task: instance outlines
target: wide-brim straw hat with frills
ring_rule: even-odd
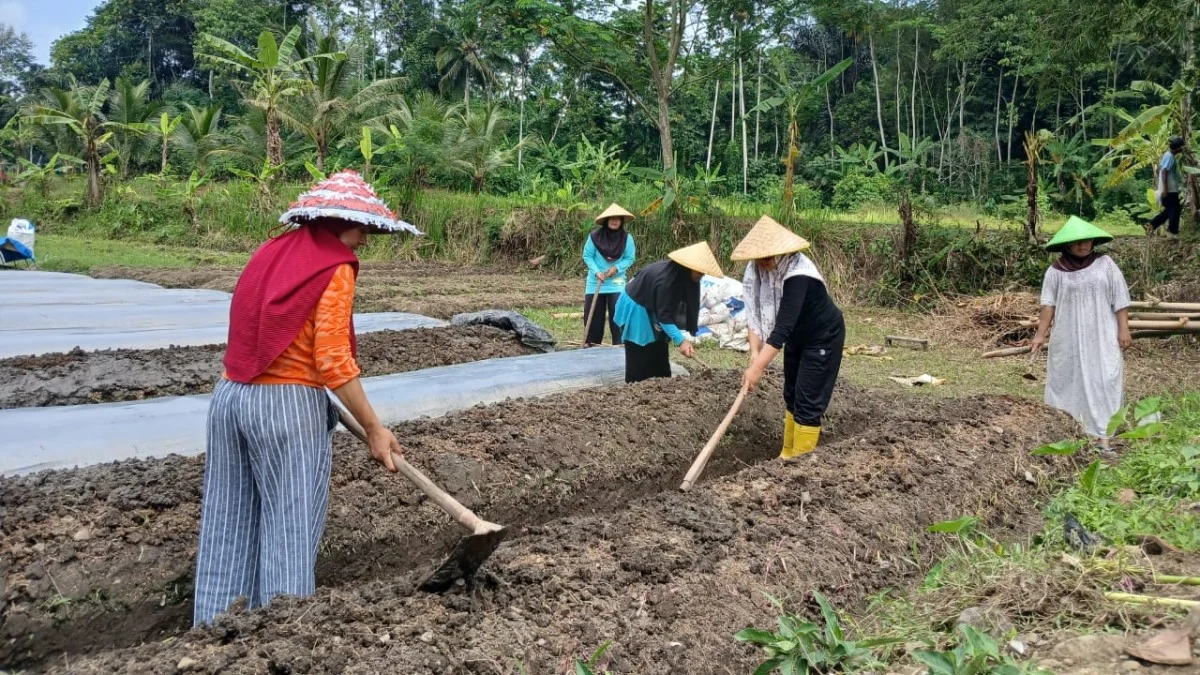
[[[1114,240],[1112,235],[1096,226],[1076,216],[1071,216],[1063,226],[1045,246],[1046,250],[1053,252],[1061,252],[1065,250],[1068,244],[1079,241],[1088,240],[1093,240],[1095,245],[1102,244]]]
[[[392,234],[407,232],[417,235],[423,234],[414,226],[400,219],[377,195],[372,187],[354,170],[343,170],[321,181],[299,196],[280,217],[280,223],[296,228],[308,221],[320,218],[333,218],[365,226],[369,232],[380,234]]]
[[[691,270],[717,278],[723,278],[724,275],[709,245],[705,242],[701,242],[673,251],[668,254],[669,259]]]
[[[619,217],[623,219],[623,224],[627,224],[636,217],[617,203],[613,203],[593,220],[597,224],[603,224],[607,222],[608,218],[613,217]]]
[[[798,252],[809,248],[811,244],[805,239],[789,230],[770,217],[764,215],[760,219],[735,248],[731,256],[733,261],[755,260]]]

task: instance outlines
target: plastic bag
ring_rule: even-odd
[[[526,317],[515,311],[493,309],[455,315],[451,320],[451,324],[455,326],[476,325],[482,324],[516,332],[522,344],[548,353],[554,351],[556,342],[550,333]]]

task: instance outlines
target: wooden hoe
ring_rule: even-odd
[[[421,582],[419,588],[425,592],[439,593],[448,589],[459,579],[470,579],[501,543],[506,535],[506,530],[503,526],[483,520],[429,480],[426,476],[399,455],[393,453],[392,458],[397,470],[419,488],[439,507],[463,526],[470,530],[471,534],[461,539],[450,554],[433,573]],[[356,420],[335,403],[341,424],[363,443],[367,443],[366,433]]]

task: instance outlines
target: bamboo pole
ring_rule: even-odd
[[[1132,320],[1169,320],[1188,319],[1192,321],[1200,321],[1200,313],[1139,312],[1131,312],[1128,317]]]
[[[1134,329],[1157,330],[1173,330],[1193,332],[1200,332],[1200,321],[1195,324],[1190,324],[1188,319],[1181,319],[1174,321],[1129,321],[1129,328]],[[1019,326],[1024,327],[1036,327],[1039,322],[1030,320],[1019,321]]]
[[[1106,592],[1104,595],[1105,599],[1113,601],[1144,605],[1184,608],[1191,608],[1200,607],[1200,601],[1171,598],[1163,598],[1152,596],[1140,595],[1128,593]]]
[[[1031,346],[1024,346],[1000,349],[987,352],[981,355],[983,359],[1019,355],[1029,353],[1031,350]]]
[[[1200,325],[1191,325],[1187,328],[1177,328],[1173,330],[1136,330],[1130,331],[1129,335],[1135,337],[1173,337],[1177,335],[1192,335],[1200,333]]]
[[[1130,309],[1153,309],[1166,311],[1187,312],[1200,312],[1200,303],[1172,303],[1157,301],[1135,301],[1130,303]]]

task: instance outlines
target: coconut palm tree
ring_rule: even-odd
[[[201,108],[185,103],[181,122],[175,133],[175,141],[178,149],[199,169],[202,174],[208,172],[208,160],[218,149],[221,143],[220,124],[222,113],[222,106],[216,104]]]
[[[499,106],[491,103],[475,112],[465,108],[457,117],[458,130],[450,154],[450,168],[471,178],[475,193],[482,193],[489,175],[514,163],[516,154],[521,147],[528,147],[536,142],[535,137],[529,135],[516,144],[509,145],[505,135],[510,123]]]
[[[113,147],[117,152],[117,158],[121,179],[127,179],[129,175],[129,166],[147,149],[146,136],[154,127],[153,121],[157,118],[164,106],[162,102],[150,99],[151,81],[146,80],[136,83],[126,77],[118,77],[114,82],[107,116],[110,121],[122,125],[114,131]]]
[[[344,54],[317,54],[307,57],[298,57],[296,48],[302,28],[298,25],[292,28],[280,43],[272,32],[264,31],[259,35],[257,52],[252,55],[227,41],[209,34],[202,34],[199,41],[204,51],[198,54],[201,58],[233,68],[249,77],[249,81],[243,94],[245,103],[264,112],[266,121],[266,147],[268,160],[276,167],[284,162],[282,136],[280,130],[280,107],[286,99],[301,95],[311,84],[301,73],[307,65],[318,59],[344,59]]]
[[[463,106],[469,109],[472,83],[477,82],[485,87],[496,81],[496,69],[503,61],[488,48],[485,32],[479,23],[478,12],[466,11],[447,23],[445,28],[433,36],[433,43],[436,49],[435,65],[442,74],[439,86],[443,93],[461,89],[464,97]]]
[[[25,118],[50,130],[55,129],[65,131],[67,139],[82,151],[87,177],[87,204],[92,207],[98,207],[103,200],[103,185],[101,176],[102,150],[109,146],[115,130],[125,130],[121,124],[110,121],[105,111],[111,88],[110,82],[106,78],[97,86],[79,86],[71,76],[68,90],[52,87],[43,90],[40,100],[31,105]]]
[[[403,100],[399,90],[405,81],[401,78],[379,79],[353,94],[353,76],[362,54],[350,56],[339,50],[336,35],[323,33],[317,21],[312,21],[310,29],[314,37],[312,50],[302,41],[296,44],[302,65],[300,71],[309,84],[301,94],[285,101],[278,111],[283,122],[306,137],[316,150],[316,168],[322,172],[330,149],[356,126],[353,122],[357,117],[369,125],[383,116],[385,110]]]
[[[399,166],[414,189],[423,189],[429,186],[432,174],[447,165],[450,152],[459,138],[461,114],[459,105],[448,104],[433,92],[421,91],[409,100],[400,99],[391,114],[381,120],[377,120],[372,126],[389,137],[387,143],[380,151],[390,153],[397,158]]]

